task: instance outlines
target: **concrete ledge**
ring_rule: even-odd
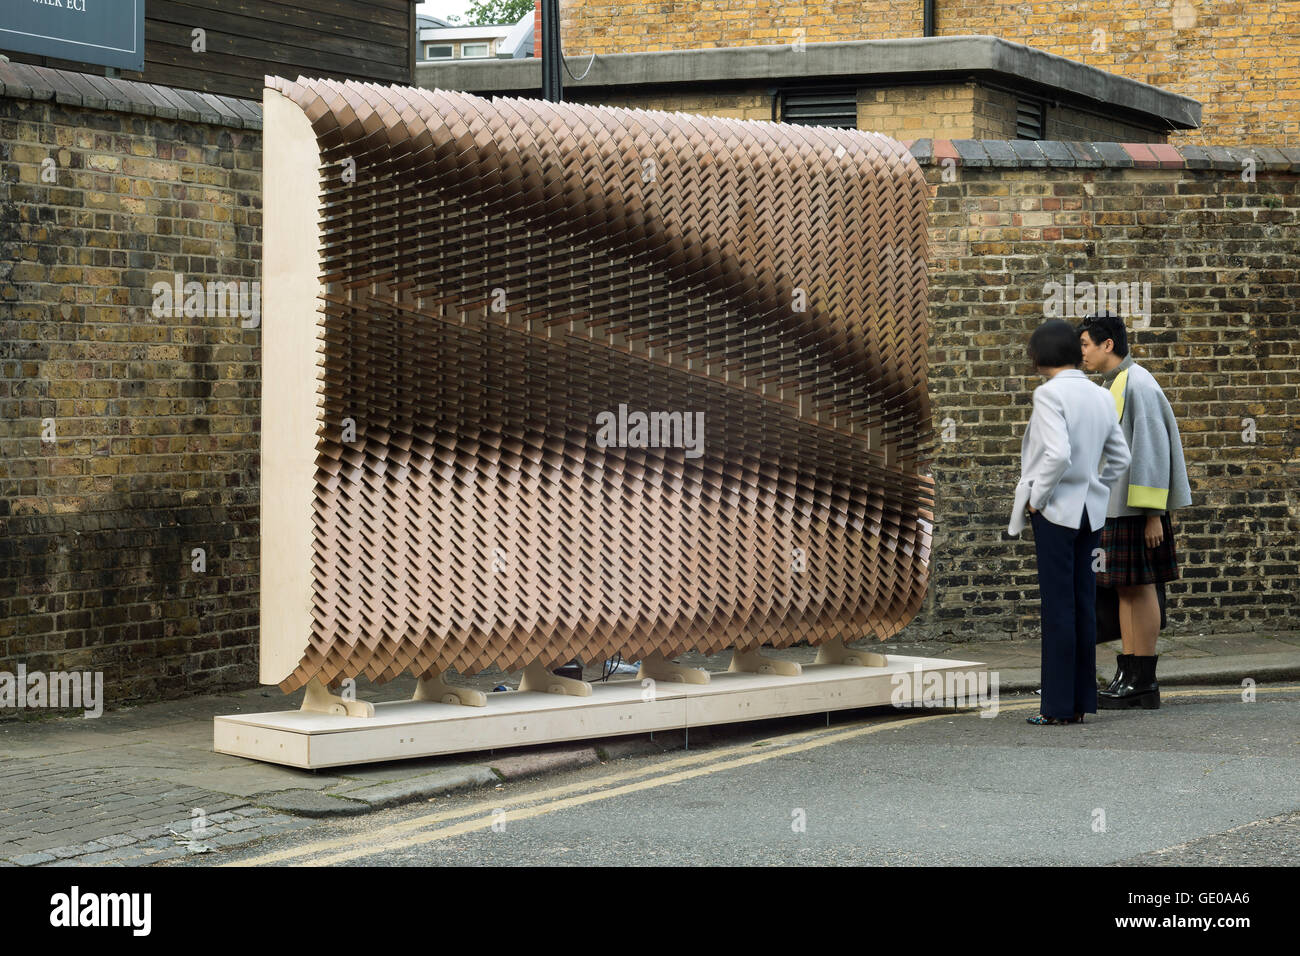
[[[599,763],[601,758],[594,746],[559,750],[525,752],[503,758],[492,762],[492,768],[503,780],[516,779],[547,773],[554,773]]]
[[[663,751],[664,745],[643,738],[612,741],[602,746],[577,746],[511,753],[486,763],[446,767],[415,776],[378,782],[354,781],[324,792],[302,788],[265,793],[253,798],[256,804],[298,816],[316,818],[360,815],[371,811],[424,801],[461,790],[494,785],[500,782],[565,771],[600,763],[602,759]]]
[[[349,801],[362,803],[371,809],[402,804],[434,795],[496,782],[499,778],[490,767],[481,765],[470,765],[450,768],[410,778],[352,788],[340,788],[330,792],[334,796]]]
[[[367,812],[372,809],[371,805],[365,802],[330,796],[317,791],[302,789],[290,789],[255,798],[256,804],[298,816],[310,817],[349,816]]]
[[[1211,686],[1238,685],[1247,678],[1263,685],[1300,679],[1300,655],[1286,652],[1240,655],[1224,659],[1213,656],[1198,658],[1172,658],[1162,655],[1158,665],[1157,679],[1161,686]],[[1040,687],[1039,668],[999,668],[999,690],[1003,693],[1031,692]],[[1108,682],[1115,669],[1114,651],[1099,647],[1097,656],[1099,673]]]

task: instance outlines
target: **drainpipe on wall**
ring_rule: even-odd
[[[923,36],[927,37],[931,37],[935,36],[935,0],[923,0]]]
[[[562,90],[560,24],[558,0],[541,0],[541,19],[542,99],[553,102],[562,102],[563,98]]]

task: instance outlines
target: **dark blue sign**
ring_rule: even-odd
[[[144,64],[144,0],[3,0],[0,4],[0,51],[15,51],[142,72]]]

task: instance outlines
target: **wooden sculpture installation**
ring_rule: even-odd
[[[266,91],[261,679],[289,691],[307,687],[306,710],[365,716],[374,708],[336,690],[346,678],[420,677],[416,699],[483,706],[484,695],[450,684],[446,673],[523,669],[522,689],[584,695],[591,685],[550,673],[567,660],[641,659],[644,677],[707,684],[709,674],[671,663],[681,652],[733,650],[732,670],[797,675],[799,665],[762,658],[760,645],[819,644],[823,663],[884,663],[846,642],[894,635],[918,610],[927,586],[933,504],[927,391],[926,182],[906,149],[886,136],[854,131],[321,80],[268,78]]]

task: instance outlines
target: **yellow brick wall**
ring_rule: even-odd
[[[972,83],[935,86],[860,90],[858,94],[858,125],[860,129],[878,132],[903,140],[922,138],[977,138],[975,115],[976,90]]]
[[[976,132],[972,138],[1005,139],[1016,139],[1016,99],[1014,95],[1000,90],[989,89],[980,87],[977,91],[974,107]],[[1059,138],[1048,124],[1048,134],[1049,138]],[[1097,138],[1090,136],[1074,137],[1087,140]]]
[[[1063,107],[1055,107],[1049,104],[1047,112],[1047,138],[1055,140],[1106,141],[1140,143],[1155,143],[1174,142],[1178,138],[1173,134],[1161,134],[1143,130],[1097,114]]]
[[[681,112],[737,119],[760,120],[772,120],[771,96],[759,89],[734,93],[646,94],[629,94],[612,96],[574,88],[564,94],[571,101],[607,106]]]
[[[622,52],[790,43],[801,38],[808,42],[921,35],[921,0],[870,0],[858,3],[765,3],[758,0],[694,0],[671,3],[620,3],[607,0],[560,0],[565,53]]]
[[[1249,143],[1300,146],[1300,0],[1155,0],[1141,4],[1108,0],[936,0],[938,35],[991,34],[1192,97],[1204,103],[1203,130],[1171,134],[1170,141],[1220,144]],[[693,0],[671,3],[614,3],[609,0],[562,0],[564,44],[567,54],[678,49],[920,36],[922,0],[871,0],[861,3],[770,4],[751,0]]]

